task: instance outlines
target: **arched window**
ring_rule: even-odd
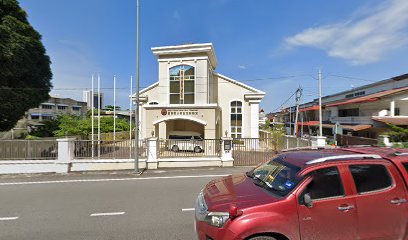
[[[231,137],[234,138],[242,138],[242,102],[240,101],[232,101],[230,107],[231,117],[230,115],[231,123]]]
[[[191,66],[187,65],[179,65],[169,69],[170,83],[170,104],[194,104],[195,94],[195,68]]]

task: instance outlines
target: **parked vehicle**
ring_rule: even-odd
[[[203,145],[203,139],[200,133],[189,131],[171,131],[169,134],[169,139],[167,143],[168,149],[175,152],[182,151],[193,151],[197,153],[198,153],[202,152],[204,148]]]
[[[356,147],[354,148],[343,148],[312,150],[303,150],[286,152],[244,174],[228,176],[209,182],[198,196],[195,207],[195,227],[199,240],[225,240],[240,239],[263,240],[287,240],[380,239],[386,240],[401,239],[408,240],[408,150],[373,147]]]

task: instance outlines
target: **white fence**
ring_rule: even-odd
[[[260,130],[259,134],[260,138],[260,140],[266,142],[267,146],[271,147],[276,151],[280,151],[286,149],[298,148],[303,147],[313,146],[314,144],[315,139],[311,138],[300,138],[295,136],[289,135],[283,135],[273,134],[270,132],[264,130]]]
[[[100,146],[87,140],[79,141],[73,138],[67,138],[49,142],[39,141],[0,141],[0,174],[29,173],[67,173],[73,171],[127,170],[134,169],[135,165],[135,161],[133,157],[134,143],[119,140],[115,142],[111,141],[102,141]],[[189,167],[212,166],[233,166],[234,160],[232,153],[239,150],[240,142],[229,138],[206,140],[202,146],[201,151],[189,151],[185,150],[173,151],[165,143],[161,142],[156,138],[151,138],[139,142],[139,169],[152,169],[170,167]],[[308,146],[315,146],[312,140],[296,138],[292,136],[282,136],[276,139],[266,138],[269,133],[262,133],[259,139],[251,140],[251,144],[245,146],[251,148],[247,152],[256,151],[258,155],[260,152],[279,151],[284,149]],[[99,146],[102,149],[98,155]],[[233,144],[228,145],[228,141]]]

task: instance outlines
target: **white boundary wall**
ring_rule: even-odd
[[[130,170],[134,169],[135,159],[74,159],[74,139],[66,138],[68,139],[58,139],[58,159],[52,160],[0,160],[0,174],[18,174],[41,173],[60,173],[65,174],[70,172],[85,171],[97,171],[120,170]],[[222,151],[221,157],[199,157],[193,158],[189,157],[181,158],[157,158],[157,138],[148,139],[148,150],[147,159],[139,159],[139,169],[152,169],[178,167],[192,167],[215,166],[220,167],[229,166],[233,166],[233,161],[230,151]],[[223,141],[230,139],[223,139]]]

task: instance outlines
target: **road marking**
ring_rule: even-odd
[[[9,221],[16,220],[20,217],[2,217],[1,219],[0,217],[0,221]]]
[[[196,210],[193,208],[186,208],[182,209],[182,212],[192,211]]]
[[[109,216],[122,215],[126,213],[124,212],[108,212],[106,213],[94,213],[90,215],[91,217],[102,216]]]
[[[228,174],[223,174],[219,175],[207,175],[179,176],[157,177],[146,177],[128,178],[98,179],[94,179],[72,180],[64,180],[48,181],[44,181],[22,182],[14,182],[0,183],[0,186],[17,185],[26,185],[43,184],[64,183],[72,183],[93,182],[97,182],[118,181],[124,181],[143,180],[147,180],[168,179],[173,179],[194,178],[204,178],[221,177],[228,176]]]

